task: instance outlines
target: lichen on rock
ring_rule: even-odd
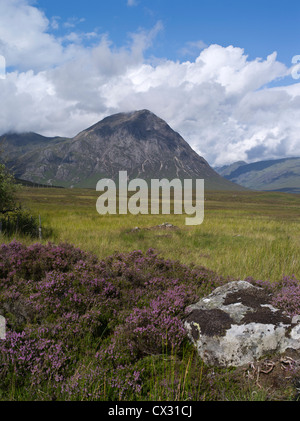
[[[270,353],[283,353],[287,348],[300,349],[300,321],[292,318],[284,312],[274,307],[271,303],[272,295],[262,288],[253,285],[245,281],[235,281],[217,288],[208,296],[203,298],[198,302],[188,307],[188,314],[185,321],[185,327],[190,339],[196,346],[199,356],[208,364],[222,366],[239,366],[250,363]]]

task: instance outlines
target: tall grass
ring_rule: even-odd
[[[41,216],[43,231],[43,243],[70,243],[103,259],[115,252],[124,253],[140,250],[144,253],[149,249],[155,249],[164,260],[163,265],[168,269],[171,260],[192,266],[204,266],[225,278],[229,277],[244,279],[248,277],[265,281],[279,281],[284,275],[300,277],[300,214],[300,196],[284,194],[216,192],[206,193],[204,223],[198,226],[184,226],[185,215],[98,215],[96,211],[97,193],[90,190],[37,189],[25,188],[19,194],[19,199],[36,214]],[[22,388],[11,367],[7,368],[9,374],[2,381],[6,388],[0,388],[0,399],[19,400],[39,400],[57,398],[64,400],[123,400],[162,400],[267,400],[268,392],[240,382],[233,370],[212,369],[204,365],[191,345],[185,342],[178,347],[165,343],[155,352],[148,350],[147,337],[156,338],[151,329],[152,312],[148,314],[148,330],[143,337],[145,308],[153,298],[151,293],[147,299],[137,286],[132,287],[132,274],[119,258],[115,258],[106,281],[110,282],[115,278],[116,286],[125,295],[121,304],[113,302],[117,297],[108,295],[103,306],[104,311],[109,311],[108,303],[111,299],[111,311],[116,310],[113,317],[108,313],[106,321],[99,316],[98,303],[93,310],[96,316],[91,319],[96,324],[89,335],[89,326],[83,324],[77,332],[79,319],[59,319],[63,326],[70,326],[78,333],[69,335],[70,328],[58,330],[62,338],[50,337],[49,361],[52,362],[52,341],[62,340],[58,344],[68,343],[72,361],[65,366],[66,362],[62,359],[61,363],[67,380],[56,393],[50,380],[45,380],[47,367],[40,364],[41,383],[29,381]],[[85,280],[85,270],[79,255],[78,280],[73,282],[72,273],[63,275],[50,271],[48,275],[49,285],[43,277],[51,268],[64,267],[63,250],[59,248],[55,253],[48,244],[44,263],[41,257],[24,261],[17,276],[11,272],[11,286],[2,290],[2,300],[13,297],[19,281],[18,294],[23,292],[25,298],[39,300],[35,290],[35,276],[43,280],[39,287],[46,291],[53,284],[63,287],[71,294],[71,286],[79,290],[75,293],[84,294],[91,300],[95,299],[89,288],[84,289],[79,284]],[[195,297],[206,293],[206,285],[211,276],[209,271],[199,291],[197,284],[185,279],[186,267],[172,264],[174,272],[169,289],[173,291],[172,282],[179,279],[182,289],[187,288],[189,281],[195,290]],[[20,331],[25,328],[33,351],[44,345],[44,338],[34,320],[41,317],[37,307],[37,314],[32,316],[31,324],[17,327]],[[45,326],[53,324],[56,318],[50,310],[50,304],[56,305],[55,297],[46,293],[44,297],[48,304]],[[29,357],[23,365],[24,356],[20,350],[20,367],[24,369],[24,377],[28,366],[34,371]],[[14,234],[16,239],[27,245],[36,243],[36,239]],[[126,347],[126,340],[134,344],[135,358],[133,363]],[[145,266],[143,274],[151,279],[151,270],[160,268],[153,259],[153,267]],[[167,221],[177,227],[173,229],[152,228]],[[1,236],[0,241],[8,244],[12,238]],[[17,337],[17,341],[21,346],[27,337]],[[28,285],[22,281],[23,271],[28,277]],[[13,326],[17,324],[12,311],[10,322]],[[131,336],[137,326],[141,335]],[[42,278],[38,273],[39,264],[44,272]],[[124,270],[124,279],[119,277],[119,270]],[[165,331],[160,333],[160,338],[168,337]],[[141,257],[137,255],[137,263],[141,264]],[[133,273],[139,279],[140,270]],[[167,303],[170,295],[167,291],[165,297]],[[89,280],[93,286],[94,275]],[[167,289],[167,281],[161,284]],[[158,289],[158,298],[163,293]],[[120,323],[114,326],[118,317]],[[64,358],[64,351],[58,357]],[[99,360],[97,355],[102,347]],[[27,273],[32,265],[32,273]],[[136,387],[131,390],[131,382]],[[162,311],[169,308],[163,305]]]
[[[92,190],[68,189],[33,189],[28,188],[19,193],[20,200],[36,213],[41,215],[44,232],[51,232],[44,241],[60,242],[65,241],[92,252],[102,258],[116,251],[126,252],[135,249],[145,251],[152,247],[158,250],[163,257],[175,259],[187,264],[203,265],[225,276],[231,276],[242,279],[248,276],[260,279],[271,280],[279,279],[284,275],[293,275],[300,276],[300,196],[281,193],[231,192],[206,192],[204,223],[198,226],[185,226],[185,215],[110,215],[100,216],[96,210],[97,193]],[[178,230],[145,230],[164,222],[169,222],[178,227]],[[130,231],[136,226],[141,227],[140,231]],[[29,243],[35,240],[24,239]]]

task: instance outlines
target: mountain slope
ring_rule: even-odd
[[[229,180],[239,184],[245,187],[253,190],[268,191],[280,191],[290,193],[300,193],[300,158],[284,158],[284,159],[261,161],[248,164],[243,164],[235,163],[230,166],[215,169],[218,173]]]
[[[123,170],[127,172],[130,179],[139,177],[148,180],[152,178],[181,178],[205,178],[206,189],[231,190],[241,190],[242,188],[223,178],[212,169],[205,160],[196,153],[180,135],[170,128],[166,122],[147,110],[143,110],[130,113],[121,113],[110,116],[81,132],[72,139],[60,138],[45,138],[36,136],[23,135],[23,142],[15,137],[14,142],[7,142],[6,162],[18,178],[35,182],[53,184],[66,187],[70,186],[95,188],[97,181],[102,178],[118,179],[119,171]],[[22,148],[16,150],[15,146],[18,142],[22,144]]]
[[[223,166],[221,167],[216,167],[214,168],[216,172],[220,174],[223,177],[228,176],[234,171],[240,167],[244,165],[247,165],[247,162],[243,161],[237,161],[232,164]]]

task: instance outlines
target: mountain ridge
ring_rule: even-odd
[[[216,190],[243,190],[245,189],[222,177],[210,167],[208,163],[193,150],[188,143],[163,120],[148,110],[140,110],[127,113],[120,113],[109,116],[80,132],[72,138],[55,137],[47,138],[37,134],[19,134],[8,144],[4,157],[9,167],[17,177],[28,181],[46,184],[53,184],[64,187],[85,187],[94,188],[99,179],[106,178],[117,179],[119,171],[127,170],[129,178],[143,178],[147,180],[154,178],[182,179],[187,178],[204,178],[206,182],[206,188]],[[16,148],[17,144],[22,144],[22,148]],[[16,139],[19,135],[23,139]],[[14,136],[10,134],[5,137]]]
[[[265,191],[274,191],[290,193],[300,193],[300,157],[290,157],[271,160],[265,160],[249,163],[243,163],[243,161],[239,161],[227,166],[216,168],[214,169],[225,178],[236,183],[252,190]]]

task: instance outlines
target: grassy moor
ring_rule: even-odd
[[[96,200],[99,195],[96,191],[79,189],[24,188],[19,194],[19,199],[36,214],[40,214],[45,235],[44,241],[67,242],[91,252],[102,258],[117,251],[124,252],[139,250],[145,251],[153,247],[164,257],[178,260],[183,263],[206,266],[220,274],[243,279],[249,275],[257,279],[276,280],[285,275],[293,275],[300,276],[300,261],[299,257],[300,237],[300,196],[282,193],[248,192],[228,192],[208,191],[205,195],[205,214],[204,221],[200,226],[188,227],[184,225],[185,215],[110,215],[100,216],[96,211]],[[179,228],[166,230],[146,229],[167,222]],[[137,226],[141,230],[133,230]]]
[[[205,217],[202,226],[184,226],[184,215],[160,215],[99,215],[94,207],[99,193],[92,190],[23,187],[17,194],[25,207],[42,217],[42,241],[17,234],[10,237],[1,236],[0,262],[1,306],[5,311],[7,326],[6,340],[0,342],[0,400],[57,400],[140,401],[293,400],[297,398],[298,368],[283,364],[277,357],[271,376],[258,377],[258,367],[252,365],[251,369],[207,367],[199,358],[187,338],[183,325],[186,307],[230,280],[246,279],[250,282],[266,288],[274,294],[273,304],[292,315],[300,312],[299,263],[300,215],[300,196],[281,193],[233,192],[205,192]]]

